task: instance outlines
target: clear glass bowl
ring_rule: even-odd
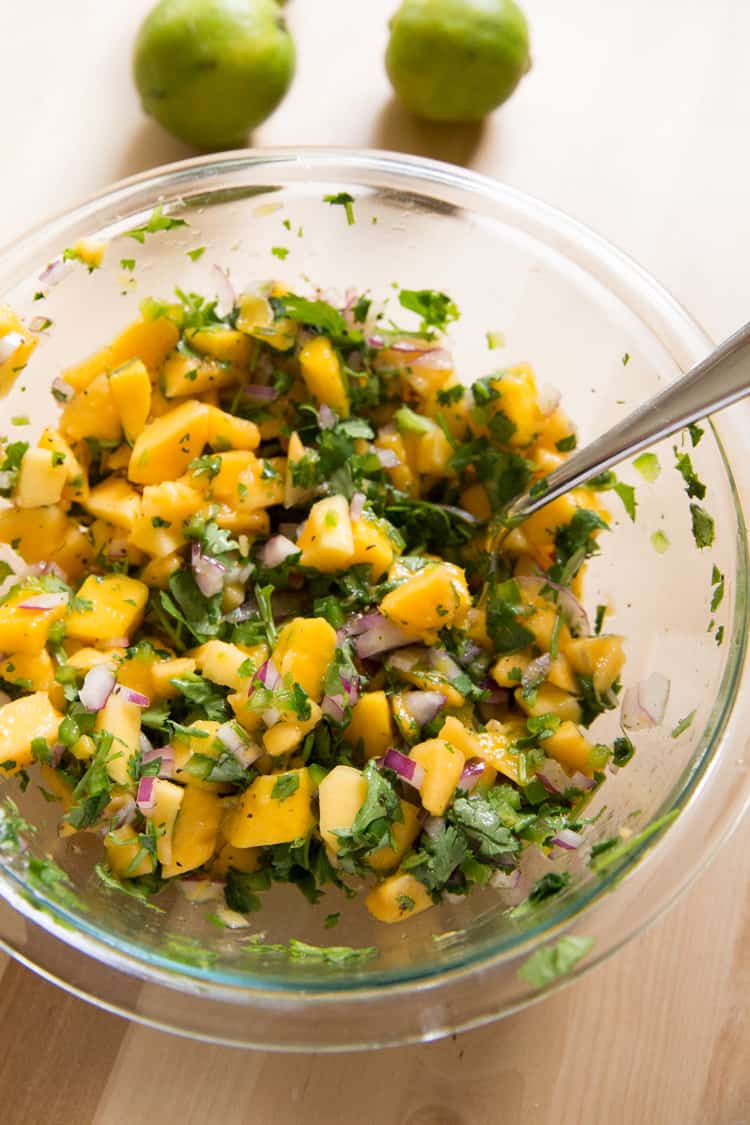
[[[31,784],[24,795],[8,787],[26,817],[41,825],[32,849],[51,853],[73,880],[78,906],[30,884],[23,859],[9,859],[0,870],[0,933],[4,947],[30,967],[93,1002],[153,1025],[218,1042],[281,1049],[348,1049],[433,1038],[513,1012],[541,996],[518,976],[518,969],[536,948],[565,934],[594,938],[593,949],[567,981],[587,970],[645,927],[702,868],[737,822],[750,793],[744,734],[736,722],[747,631],[747,550],[738,490],[716,430],[710,429],[693,454],[717,528],[715,548],[699,552],[692,542],[687,498],[669,444],[658,450],[663,468],[657,483],[647,485],[627,466],[622,475],[637,486],[638,517],[632,524],[621,511],[588,575],[586,603],[612,605],[611,629],[627,636],[626,685],[657,669],[671,677],[671,695],[664,727],[639,735],[632,764],[608,779],[593,807],[602,811],[581,852],[555,857],[554,866],[572,871],[570,888],[522,923],[508,918],[509,894],[488,890],[390,928],[370,920],[362,904],[329,892],[315,910],[292,887],[270,891],[255,926],[272,943],[295,937],[313,944],[377,945],[378,957],[354,968],[242,953],[250,932],[218,930],[205,920],[207,910],[167,896],[162,914],[106,889],[91,873],[100,845],[94,838],[57,840],[54,813]],[[709,338],[650,277],[617,251],[574,221],[487,178],[436,162],[377,153],[302,149],[202,158],[132,179],[31,233],[3,252],[0,295],[28,319],[41,313],[54,321],[2,409],[5,418],[28,413],[39,428],[55,416],[48,387],[61,368],[102,344],[134,315],[144,296],[170,297],[175,287],[211,293],[213,263],[228,268],[236,285],[275,276],[297,288],[305,276],[326,290],[368,286],[377,297],[393,296],[393,286],[442,289],[454,297],[463,315],[450,332],[459,370],[468,380],[513,361],[529,360],[541,382],[558,386],[585,442],[708,351]],[[674,808],[682,813],[663,834],[640,847],[601,878],[587,868],[588,843],[623,829],[633,833]],[[109,241],[104,267],[91,275],[76,263],[42,303],[33,300],[44,265],[81,237]],[[146,222],[157,203],[190,225],[147,236],[143,247],[122,234]],[[717,426],[735,468],[744,471],[737,410]],[[344,190],[354,196],[356,223],[348,226],[343,208],[323,203],[323,195]],[[716,613],[710,612],[712,566],[726,574],[726,597]],[[617,715],[609,714],[595,728],[604,742],[616,734]],[[672,546],[659,556],[649,540],[656,529],[666,533]],[[676,722],[695,709],[694,723],[678,739],[670,736]],[[550,860],[529,854],[527,876],[550,869]],[[488,352],[486,331],[503,332],[505,348]],[[337,909],[343,914],[335,931],[325,930],[322,917]],[[138,260],[132,274],[120,266],[122,257]],[[278,245],[290,250],[284,261],[271,253]],[[208,247],[196,263],[185,251]],[[715,642],[716,627],[724,626],[724,644]]]

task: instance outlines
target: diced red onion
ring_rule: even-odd
[[[332,429],[336,424],[337,418],[331,407],[324,403],[320,407],[318,411],[318,424],[321,429]]]
[[[128,648],[129,644],[129,638],[125,636],[98,640],[98,644],[101,649],[111,650],[121,648]]]
[[[390,449],[376,448],[374,452],[383,468],[397,468],[401,463],[400,459],[397,455],[394,450]]]
[[[507,890],[516,889],[519,885],[521,877],[520,869],[517,868],[509,872],[498,869],[489,878],[489,885],[496,889]]]
[[[521,684],[523,691],[530,691],[539,686],[547,678],[551,663],[551,657],[548,651],[529,663],[522,676]]]
[[[159,778],[171,778],[174,773],[175,757],[173,748],[169,745],[159,748],[152,748],[142,754],[142,763],[146,765],[156,761],[160,761]]]
[[[150,700],[148,696],[124,685],[120,684],[116,690],[116,694],[122,696],[126,702],[136,705],[142,708],[148,708],[150,704]]]
[[[436,816],[427,816],[423,823],[423,828],[427,835],[433,838],[441,834],[445,827],[445,818]]]
[[[18,608],[31,611],[44,612],[57,608],[68,603],[68,595],[63,592],[55,592],[51,593],[42,593],[25,598],[23,602],[19,603]]]
[[[279,397],[279,392],[275,388],[259,384],[245,384],[243,388],[243,393],[246,397],[260,402],[261,401],[269,402],[274,400]]]
[[[279,722],[281,718],[281,713],[279,709],[275,707],[269,707],[262,712],[262,719],[266,728],[271,728]]]
[[[236,293],[229,279],[227,272],[216,264],[214,264],[211,269],[210,273],[218,298],[216,308],[217,314],[221,317],[225,317],[232,309],[236,301]]]
[[[353,521],[358,521],[362,516],[366,499],[365,493],[359,492],[355,492],[352,496],[350,503],[350,519]]]
[[[354,642],[354,647],[357,654],[361,659],[367,659],[388,651],[399,648],[411,643],[413,639],[405,634],[401,628],[378,613],[372,613],[362,620],[367,622],[366,630],[360,633]]]
[[[47,285],[53,287],[60,283],[66,275],[70,267],[70,262],[58,258],[49,263],[38,277],[39,282],[43,285]]]
[[[409,673],[422,661],[429,661],[429,655],[428,650],[423,646],[417,646],[415,645],[395,652],[389,657],[388,662],[389,666],[400,672]]]
[[[544,417],[548,417],[553,414],[560,404],[561,396],[559,389],[548,385],[543,385],[538,392],[537,400],[540,411]]]
[[[107,664],[102,663],[94,666],[86,674],[79,693],[79,699],[88,712],[99,712],[106,704],[115,687],[116,679],[113,669]]]
[[[424,780],[425,774],[424,768],[417,762],[392,747],[386,751],[383,763],[385,767],[394,771],[402,779],[419,790]]]
[[[588,777],[580,771],[576,771],[570,778],[569,782],[570,786],[581,790],[588,791],[595,787],[596,783],[594,779]]]
[[[153,748],[152,743],[142,730],[139,736],[139,747],[142,754],[150,752]]]
[[[4,363],[13,356],[18,349],[24,342],[24,338],[19,332],[11,331],[0,337],[0,364]]]
[[[260,667],[254,675],[251,683],[250,692],[254,689],[253,685],[257,682],[268,689],[273,691],[281,679],[280,673],[273,662],[269,657]]]
[[[221,881],[209,878],[203,875],[195,875],[191,873],[177,880],[179,890],[190,903],[203,903],[223,899],[225,884]]]
[[[136,801],[129,795],[112,818],[112,827],[116,829],[132,823],[135,816],[136,808]]]
[[[436,717],[447,701],[446,696],[439,692],[433,691],[411,691],[403,693],[401,697],[404,707],[417,724],[421,727],[430,722]]]
[[[430,666],[444,677],[450,681],[461,675],[461,668],[446,650],[439,649],[429,649],[429,658]]]
[[[8,545],[0,543],[0,561],[4,563],[8,571],[6,577],[0,581],[0,597],[4,596],[20,579],[30,573],[30,569],[20,555]]]
[[[58,398],[68,401],[73,397],[75,393],[74,389],[61,378],[56,376],[51,385]]]
[[[219,726],[216,732],[216,737],[244,768],[247,768],[264,753],[261,748],[251,741],[249,737],[239,726],[235,721],[231,720]]]
[[[552,843],[566,850],[574,850],[578,848],[583,841],[582,835],[568,828],[559,831],[552,839]]]
[[[191,553],[191,565],[196,584],[204,597],[212,597],[221,592],[223,588],[227,569],[225,565],[212,557],[201,554],[200,547],[197,543],[193,543]]]
[[[470,793],[476,785],[485,770],[485,764],[483,760],[479,758],[471,758],[466,761],[458,783],[458,788]]]
[[[545,773],[537,770],[536,777],[544,787],[547,792],[554,795],[558,794],[559,790],[555,786],[550,780]]]
[[[581,604],[572,593],[568,587],[557,584],[545,577],[525,576],[519,576],[514,579],[519,586],[539,595],[543,589],[550,589],[555,591],[557,596],[556,600],[567,624],[576,635],[582,636],[591,635],[591,627],[587,613]]]
[[[366,341],[367,347],[374,350],[384,349],[385,345],[385,341],[382,336],[375,334],[367,335]]]
[[[462,508],[453,505],[441,504],[435,504],[434,506],[449,514],[453,515],[461,519],[468,524],[475,525],[480,522],[472,513]]]
[[[262,564],[268,568],[276,568],[292,555],[299,554],[300,548],[286,536],[278,534],[271,537],[260,550],[259,555]]]
[[[413,362],[411,366],[416,370],[423,369],[434,371],[440,370],[444,371],[449,370],[453,370],[454,363],[452,355],[446,349],[438,348],[422,352]]]
[[[343,722],[345,717],[345,708],[340,695],[333,696],[329,695],[325,695],[322,702],[321,707],[322,712],[335,723],[339,724]]]
[[[150,776],[140,777],[136,797],[136,802],[140,811],[146,813],[153,811],[156,801],[154,789],[155,779]]]
[[[621,723],[625,730],[637,730],[655,727],[663,721],[670,692],[670,680],[661,673],[652,673],[649,677],[633,687],[628,688],[624,694],[621,709]]]

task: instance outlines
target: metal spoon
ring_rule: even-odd
[[[684,375],[582,449],[576,452],[542,481],[538,481],[513,501],[505,513],[507,521],[516,524],[558,497],[635,454],[647,446],[671,435],[688,425],[730,405],[750,394],[750,322],[728,338]]]

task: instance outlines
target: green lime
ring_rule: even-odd
[[[263,121],[281,101],[292,80],[295,64],[295,48],[276,0],[160,0],[143,21],[134,46],[133,75],[144,109],[173,135],[196,147],[213,149],[242,146],[249,131]]]
[[[404,0],[390,23],[390,37],[386,55],[386,68],[395,92],[406,107],[420,117],[439,122],[475,122],[496,108],[510,96],[530,66],[528,26],[524,14],[513,0]]]

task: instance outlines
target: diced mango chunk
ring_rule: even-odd
[[[424,884],[407,872],[398,872],[383,880],[367,894],[365,901],[368,911],[378,920],[385,923],[395,923],[411,917],[431,907],[433,902]]]
[[[6,357],[0,363],[0,396],[7,395],[18,375],[22,371],[36,346],[37,341],[35,337],[23,324],[20,319],[8,305],[0,304],[0,340],[4,340],[3,351]]]
[[[29,509],[7,508],[0,510],[0,542],[10,543],[29,564],[47,560],[51,553],[59,549],[62,545],[70,525],[65,512],[58,506]]]
[[[141,484],[155,484],[176,479],[186,471],[191,461],[200,455],[206,443],[208,430],[207,407],[202,403],[192,400],[181,404],[148,424],[138,437],[134,445],[128,468],[128,476],[133,482]]]
[[[372,870],[380,872],[391,870],[398,866],[406,852],[419,834],[421,827],[418,807],[403,800],[400,802],[403,820],[391,823],[391,833],[393,838],[394,846],[386,845],[371,853],[367,858],[367,864]]]
[[[268,650],[264,644],[250,649],[243,649],[236,645],[218,640],[210,640],[192,651],[191,655],[199,671],[209,680],[217,684],[229,687],[236,691],[248,691],[253,674],[241,673],[240,668],[247,662],[257,670],[267,658]]]
[[[126,439],[132,444],[144,429],[150,412],[152,390],[150,377],[147,368],[140,359],[132,359],[114,371],[110,377],[110,391],[115,407],[118,411]]]
[[[90,384],[70,398],[63,409],[60,422],[60,430],[64,437],[73,444],[84,441],[89,436],[105,441],[116,442],[120,440],[122,435],[122,427],[120,417],[111,394],[109,379],[104,373],[96,377]]]
[[[381,757],[393,743],[394,729],[392,716],[387,694],[383,691],[370,691],[363,695],[353,707],[351,721],[344,732],[345,741],[356,749],[361,742],[364,750],[365,758]]]
[[[34,739],[41,739],[51,744],[56,738],[62,717],[51,704],[46,692],[37,692],[9,702],[0,708],[0,772],[10,775],[26,768],[33,760],[31,744]]]
[[[162,876],[168,878],[182,874],[206,863],[214,853],[222,814],[221,800],[216,794],[193,785],[186,785],[172,836],[171,860],[162,866]]]
[[[134,521],[128,539],[130,544],[157,558],[163,558],[173,554],[187,543],[183,525],[204,506],[205,501],[200,492],[181,481],[167,481],[161,484],[147,485],[144,489],[137,516]]]
[[[152,856],[141,844],[136,830],[130,825],[123,825],[122,827],[112,830],[105,836],[104,843],[108,864],[113,874],[119,878],[132,878],[152,873],[154,868]]]
[[[47,649],[43,648],[39,653],[16,653],[0,661],[0,678],[11,684],[17,684],[33,691],[51,691],[55,684],[55,667]]]
[[[304,527],[297,540],[297,544],[302,552],[300,563],[325,573],[332,573],[346,568],[351,564],[355,551],[348,503],[344,496],[336,495],[318,501],[311,507]]]
[[[334,767],[320,783],[318,788],[319,810],[319,827],[321,836],[328,849],[334,853],[338,852],[341,841],[336,832],[339,830],[346,831],[350,829],[366,797],[368,785],[367,780],[361,771],[353,767],[341,764]]]
[[[595,771],[603,767],[607,759],[606,748],[598,748],[591,743],[574,722],[566,720],[560,724],[559,728],[544,741],[544,748],[547,755],[555,760],[565,769],[572,773],[578,771],[591,778]]]
[[[14,502],[19,508],[30,509],[56,504],[60,502],[67,479],[68,471],[59,454],[42,448],[32,448],[27,450],[22,460],[13,496]]]
[[[391,565],[397,552],[395,545],[388,533],[385,523],[373,517],[363,516],[351,522],[351,526],[354,548],[354,552],[350,565],[369,564],[373,583],[381,578],[387,571]]]
[[[140,624],[148,596],[148,587],[142,582],[123,575],[107,575],[102,577],[91,575],[84,581],[77,594],[79,608],[72,610],[67,619],[66,628],[67,635],[71,638],[89,643],[131,636]]]
[[[186,791],[182,787],[164,779],[156,778],[153,784],[154,808],[145,818],[155,829],[157,833],[156,851],[159,862],[168,871],[173,861],[174,835],[176,822]]]
[[[284,678],[289,677],[293,683],[298,683],[312,700],[319,703],[323,694],[323,683],[326,672],[334,656],[337,643],[336,632],[325,618],[294,618],[280,630],[273,657],[275,666]]]
[[[78,364],[63,371],[62,376],[65,382],[76,390],[84,390],[97,376],[114,370],[133,358],[141,359],[151,374],[155,374],[162,365],[167,354],[177,343],[179,336],[178,326],[171,319],[163,317],[136,321],[127,327],[109,344]]]
[[[514,696],[519,706],[529,715],[538,716],[550,713],[563,720],[570,720],[575,723],[581,721],[582,713],[580,704],[575,697],[545,681],[536,690],[535,695],[531,698],[520,689],[516,689]]]
[[[242,848],[288,843],[308,835],[313,829],[315,821],[311,806],[314,787],[308,769],[303,768],[278,775],[258,776],[244,792],[237,808],[226,821],[223,830],[228,841],[233,847]],[[291,777],[297,780],[296,788],[293,781],[284,780]]]
[[[409,756],[424,769],[424,778],[420,786],[420,796],[423,807],[432,815],[441,816],[449,805],[464,767],[465,760],[463,754],[442,739],[436,738],[420,743],[412,748]]]
[[[339,358],[329,339],[323,336],[317,336],[304,345],[299,354],[300,370],[304,381],[313,397],[321,404],[326,404],[342,418],[349,417],[349,402],[345,379]]]
[[[263,734],[263,746],[270,755],[275,757],[287,754],[297,747],[322,718],[322,712],[318,704],[310,699],[310,717],[304,720],[296,718],[285,719],[277,723]]]
[[[111,476],[106,478],[92,489],[84,505],[93,516],[108,521],[115,526],[127,530],[131,530],[140,511],[141,501],[138,492],[123,478]]]
[[[127,788],[133,788],[134,782],[128,767],[132,759],[139,753],[141,726],[141,708],[136,704],[128,700],[124,694],[113,692],[109,697],[105,705],[96,715],[95,730],[110,733],[113,737],[113,743],[107,761],[107,770],[110,776],[117,784]]]
[[[463,570],[451,563],[439,563],[427,567],[408,579],[385,596],[381,604],[381,612],[411,636],[422,639],[427,643],[434,643],[441,629],[460,624],[471,604],[471,600]]]
[[[625,656],[622,637],[613,635],[583,637],[571,640],[566,647],[566,654],[573,670],[579,675],[592,676],[594,690],[600,694],[606,693],[617,679],[625,663]]]
[[[214,406],[207,406],[207,442],[215,451],[220,452],[231,449],[252,451],[259,445],[260,437],[258,428],[254,422],[234,416]]]

